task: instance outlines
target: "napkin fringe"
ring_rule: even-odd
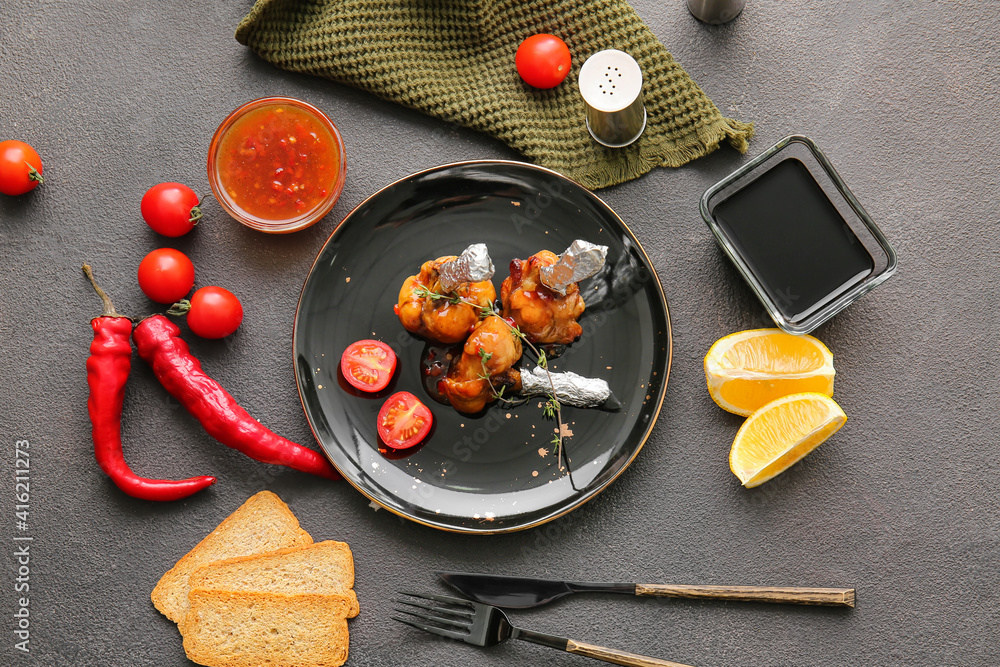
[[[727,141],[732,147],[742,154],[746,153],[749,148],[749,140],[754,136],[754,126],[752,122],[747,123],[733,119],[722,117],[722,123]]]
[[[723,140],[742,154],[749,149],[749,141],[754,133],[753,123],[747,123],[725,117],[721,117],[686,143],[665,137],[644,137],[635,147],[620,149],[608,149],[604,162],[580,167],[575,175],[581,184],[592,189],[623,183],[638,177],[659,166],[678,167],[715,150]]]

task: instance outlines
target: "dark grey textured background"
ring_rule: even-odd
[[[323,80],[281,72],[248,53],[231,35],[250,2],[135,2],[4,0],[0,6],[0,137],[29,140],[43,156],[48,183],[29,197],[0,198],[0,526],[0,663],[49,665],[187,665],[176,628],[149,603],[149,591],[164,571],[250,494],[267,487],[281,495],[316,539],[345,539],[354,549],[362,613],[351,625],[351,665],[594,664],[523,643],[485,651],[424,637],[388,621],[390,592],[400,586],[434,588],[431,567],[654,582],[857,586],[855,611],[584,596],[513,617],[527,626],[696,665],[995,665],[1000,597],[1000,504],[997,500],[998,406],[998,164],[1000,136],[999,10],[995,2],[750,0],[743,16],[725,27],[705,27],[689,16],[681,0],[635,0],[640,15],[726,114],[757,123],[751,154],[792,132],[816,139],[895,246],[901,262],[898,274],[816,333],[835,352],[838,400],[851,418],[843,430],[800,464],[758,490],[743,490],[728,469],[726,453],[741,420],[716,408],[705,390],[701,359],[712,341],[729,332],[768,324],[763,310],[722,256],[698,214],[697,198],[712,183],[748,159],[727,148],[678,170],[662,170],[600,193],[635,230],[659,272],[674,315],[674,365],[660,422],[638,460],[607,491],[583,508],[541,528],[507,536],[475,537],[441,533],[372,509],[351,487],[273,471],[211,441],[135,358],[124,418],[127,459],[149,477],[216,473],[218,485],[184,502],[162,505],[133,501],[115,489],[94,463],[86,410],[85,360],[98,303],[78,271],[87,259],[122,310],[139,315],[154,310],[134,281],[138,261],[153,247],[171,244],[192,256],[199,284],[223,284],[244,299],[246,322],[228,342],[188,339],[208,371],[276,432],[312,444],[295,389],[290,351],[292,318],[305,272],[338,219],[373,191],[416,170],[455,160],[516,156],[497,143]],[[175,179],[206,192],[205,153],[211,133],[226,113],[249,99],[274,93],[301,97],[328,111],[346,138],[349,166],[346,187],[332,214],[309,231],[278,238],[243,229],[209,202],[204,223],[190,236],[166,244],[140,221],[138,201],[150,184]],[[31,442],[31,486],[31,653],[14,651],[13,448],[19,438]]]

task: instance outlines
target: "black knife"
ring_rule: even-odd
[[[728,586],[574,582],[534,578],[441,571],[436,571],[441,580],[467,597],[478,602],[506,608],[527,608],[540,606],[572,593],[613,593],[643,596],[656,596],[701,599],[854,607],[856,589],[755,586]]]

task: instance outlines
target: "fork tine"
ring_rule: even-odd
[[[424,613],[411,611],[397,606],[393,611],[415,617],[422,620],[438,624],[457,628],[468,632],[471,626],[471,621],[465,622],[458,620],[433,616]]]
[[[453,639],[465,641],[468,636],[467,634],[419,623],[414,622],[408,619],[392,615],[392,619],[410,626],[430,633],[435,634]]]
[[[444,596],[432,594],[409,591],[398,591],[399,594],[406,595],[412,597],[465,606],[470,608],[475,609],[475,603],[467,599],[461,598]]]
[[[449,609],[444,607],[436,606],[419,602],[413,602],[395,598],[394,602],[424,609],[442,614],[448,614],[453,616],[457,616],[469,619],[470,624],[474,616],[474,612],[470,610],[460,609]]]

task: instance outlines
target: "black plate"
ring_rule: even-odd
[[[405,178],[373,194],[342,221],[320,252],[305,281],[296,314],[293,351],[298,386],[305,413],[319,444],[348,481],[377,504],[420,523],[457,532],[494,533],[527,528],[563,515],[601,491],[631,463],[647,439],[662,405],[671,360],[671,333],[667,305],[654,269],[629,229],[607,205],[582,186],[550,170],[518,162],[482,161],[441,166]],[[585,334],[549,367],[607,380],[623,407],[619,412],[565,408],[563,418],[574,435],[565,441],[567,464],[561,469],[550,443],[555,423],[544,418],[537,399],[510,410],[493,405],[479,415],[468,416],[433,401],[422,387],[420,359],[425,342],[403,330],[393,310],[401,284],[426,260],[460,252],[471,243],[486,243],[497,270],[493,280],[498,292],[511,258],[525,258],[543,248],[560,254],[576,238],[609,246],[608,263],[603,272],[580,284],[588,307],[580,321]],[[379,453],[376,416],[387,395],[402,389],[417,395],[434,411],[435,427],[425,444],[411,452]],[[372,337],[392,345],[399,358],[397,373],[387,390],[373,396],[351,391],[338,375],[340,355],[351,342]]]

